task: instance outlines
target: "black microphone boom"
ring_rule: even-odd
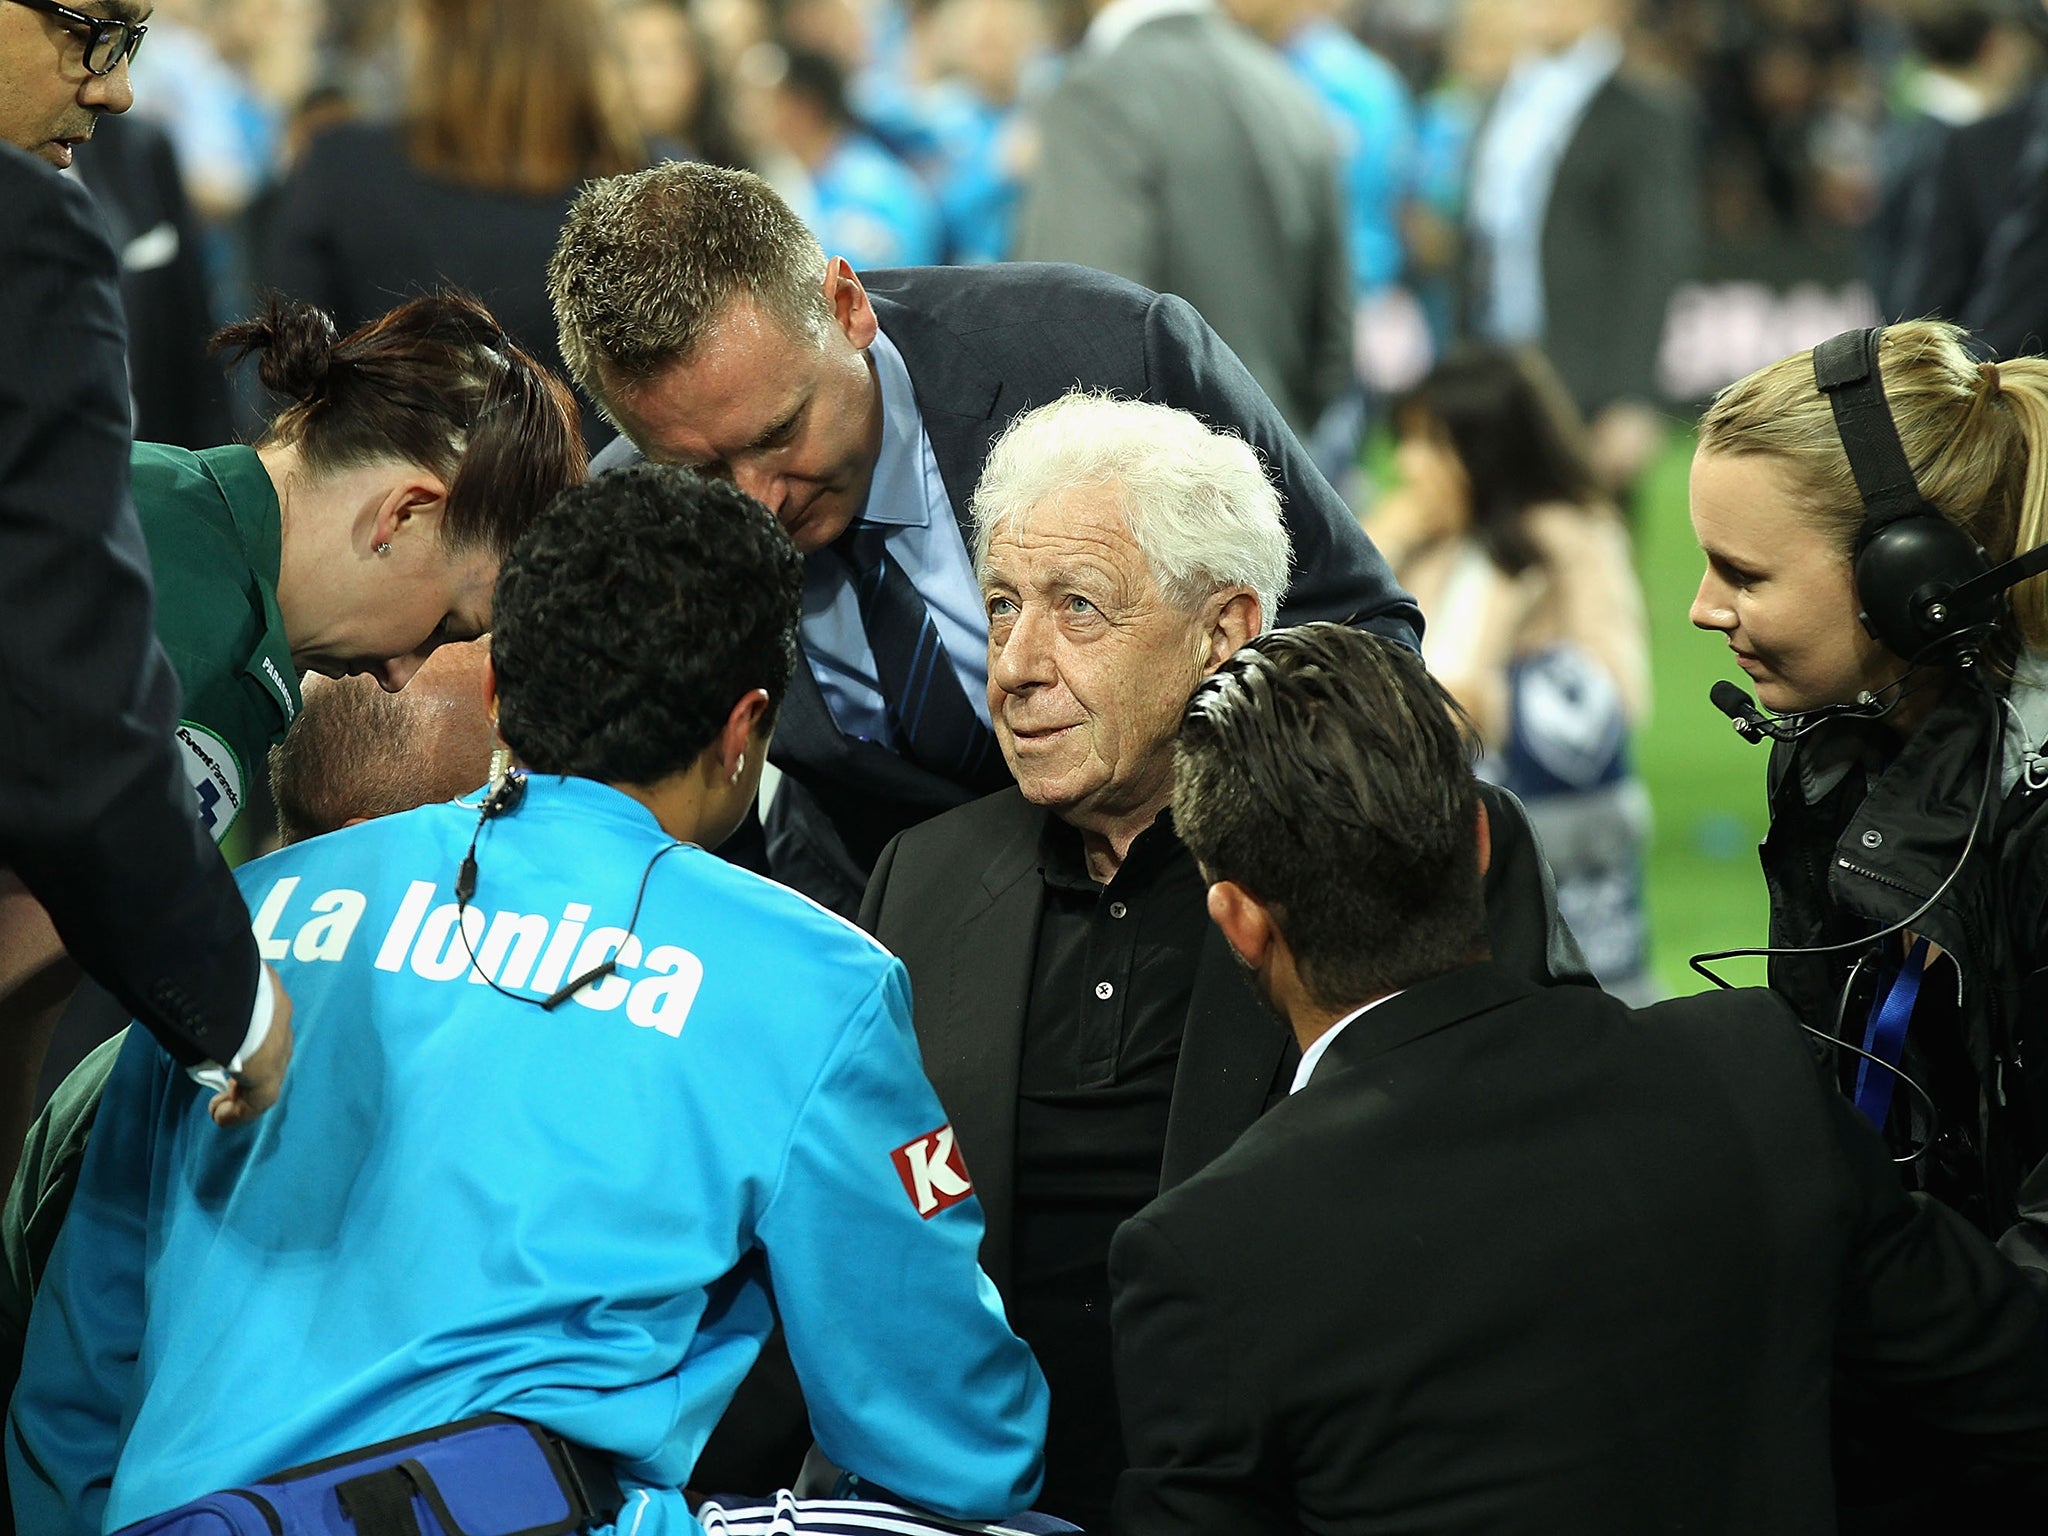
[[[1736,732],[1747,742],[1754,744],[1769,736],[1775,738],[1779,735],[1772,722],[1762,715],[1751,696],[1726,679],[1715,682],[1710,691],[1710,700],[1716,708],[1729,717]]]

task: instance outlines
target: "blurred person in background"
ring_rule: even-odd
[[[1322,107],[1275,53],[1205,0],[1090,0],[1091,21],[1066,73],[1038,110],[1041,149],[1018,222],[1015,259],[1086,265],[1186,299],[1232,349],[1299,435],[1309,433],[1351,383],[1352,271],[1334,148]]]
[[[135,437],[192,448],[216,445],[234,435],[226,374],[207,354],[207,341],[214,328],[214,296],[207,278],[200,223],[187,192],[173,142],[163,127],[135,113],[101,123],[91,145],[77,159],[77,172],[99,207],[120,260],[122,306],[127,320],[129,380]]]
[[[1240,22],[1278,50],[1323,105],[1336,145],[1338,170],[1345,192],[1354,299],[1364,301],[1400,279],[1404,260],[1398,218],[1412,179],[1415,130],[1414,106],[1407,85],[1393,65],[1367,47],[1335,18],[1336,0],[1227,0],[1227,9]]]
[[[1558,905],[1603,987],[1637,1006],[1653,1000],[1642,869],[1651,821],[1648,797],[1631,761],[1631,738],[1646,720],[1650,698],[1646,607],[1624,523],[1590,468],[1580,419],[1550,366],[1534,351],[1473,347],[1449,355],[1394,413],[1401,484],[1378,507],[1367,528],[1427,617],[1423,651],[1432,671],[1469,713],[1488,751],[1480,772],[1523,800],[1556,876]]]
[[[934,265],[944,257],[944,233],[936,200],[910,167],[858,124],[847,104],[845,76],[838,62],[827,53],[791,46],[761,59],[762,66],[773,70],[771,130],[775,143],[803,169],[809,196],[800,211],[821,242],[862,268]]]
[[[746,163],[728,117],[725,82],[706,35],[685,0],[627,0],[614,11],[613,23],[624,68],[624,80],[641,134],[651,152],[668,158],[693,159],[737,167]]]
[[[1370,333],[1392,321],[1384,309],[1405,266],[1398,218],[1412,181],[1415,132],[1413,101],[1400,73],[1335,19],[1336,0],[1225,0],[1231,15],[1278,50],[1323,107],[1335,146],[1352,272],[1354,370],[1374,339]],[[1318,422],[1311,447],[1325,473],[1343,489],[1366,429],[1368,404],[1364,388],[1355,382]]]
[[[2037,84],[2018,104],[1950,133],[1927,184],[1931,193],[1917,209],[1905,299],[1910,311],[1954,319],[1972,331],[1994,354],[2007,357],[2039,351],[2048,340],[2048,161],[2048,84]],[[2048,0],[2018,0],[2021,15],[2039,38],[2048,38]]]
[[[1624,40],[1633,0],[1527,0],[1525,53],[1501,88],[1475,143],[1468,207],[1467,323],[1475,337],[1503,345],[1537,344],[1549,356],[1590,426],[1592,463],[1610,494],[1629,490],[1664,442],[1664,426],[1657,412],[1657,362],[1668,301],[1696,257],[1699,205],[1696,121],[1690,108],[1669,90],[1638,79],[1624,65]]]
[[[1522,51],[1524,14],[1519,0],[1457,0],[1444,36],[1439,78],[1418,103],[1412,198],[1403,212],[1402,229],[1410,282],[1422,304],[1438,352],[1452,344],[1459,320],[1459,280],[1473,141],[1488,106]]]
[[[328,312],[345,331],[359,326],[408,296],[447,284],[476,295],[494,312],[515,344],[552,363],[557,357],[545,287],[545,266],[575,190],[584,179],[641,167],[648,159],[600,0],[408,0],[403,17],[406,60],[406,113],[396,124],[344,123],[314,138],[282,189],[260,273],[264,284]],[[585,403],[583,426],[596,430],[597,414]]]
[[[1050,70],[1047,21],[1043,0],[938,0],[930,8],[931,66],[937,77],[925,93],[936,144],[925,172],[940,202],[950,262],[972,263],[1004,260],[1011,250],[1017,206],[1037,151],[1036,131],[1025,98]]]
[[[1945,144],[1956,131],[2002,111],[2024,84],[2036,55],[2009,7],[1986,0],[1902,0],[1912,52],[1896,90],[1891,120],[1881,140],[1878,203],[1863,233],[1880,313],[1895,320],[1955,311],[1954,294],[1933,287],[1942,278],[1930,267],[1948,268],[1952,284],[1962,263],[1935,250],[1971,238],[1967,227],[1936,233],[1927,225],[1944,193],[1936,183],[1943,166]],[[1980,222],[1974,237],[1978,250],[1987,235]]]

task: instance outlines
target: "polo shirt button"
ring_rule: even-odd
[[[1110,916],[1114,919],[1121,919],[1127,915],[1128,908],[1122,901],[1111,902],[1109,909]]]
[[[1114,987],[1110,982],[1104,981],[1097,984],[1095,994],[1098,999],[1106,1001],[1114,995]]]

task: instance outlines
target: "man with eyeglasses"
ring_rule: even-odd
[[[75,9],[52,0],[0,0],[0,138],[63,169],[71,166],[74,147],[90,137],[100,114],[125,112],[134,101],[127,66],[146,33],[150,6],[127,0],[86,0],[87,9]]]

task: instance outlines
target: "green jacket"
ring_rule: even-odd
[[[184,688],[183,717],[176,733],[205,823],[218,843],[233,827],[258,776],[266,772],[268,748],[281,738],[301,706],[300,692],[276,595],[281,555],[281,510],[269,476],[253,448],[230,446],[195,452],[164,445],[137,443],[132,458],[134,503],[148,543],[158,602],[156,629]]]

